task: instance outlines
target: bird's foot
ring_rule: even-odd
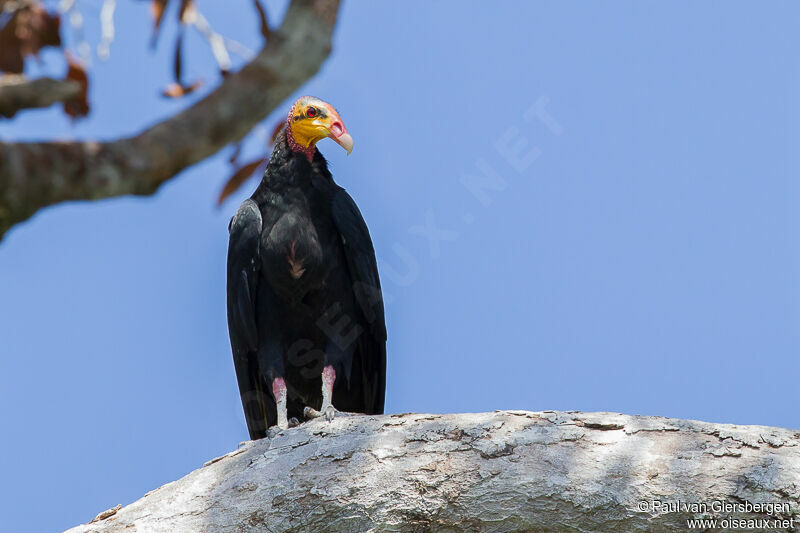
[[[310,419],[324,417],[329,423],[333,420],[338,412],[332,404],[327,406],[323,406],[319,411],[310,407],[305,407],[304,412],[305,417]]]
[[[296,427],[300,425],[300,421],[295,417],[290,418],[286,421],[281,420],[279,416],[279,421],[275,426],[271,426],[267,431],[267,437],[271,439],[278,435],[283,431],[287,429]]]
[[[272,426],[267,429],[267,438],[272,439],[279,435],[284,430],[289,428],[289,424],[283,424],[280,422],[276,425]]]

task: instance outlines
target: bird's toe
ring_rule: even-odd
[[[310,407],[305,407],[304,412],[304,416],[309,419],[324,417],[329,422],[333,420],[338,412],[333,405],[328,405],[327,407],[323,407],[320,411]]]
[[[268,428],[267,433],[267,437],[273,438],[279,434],[283,431],[291,427],[289,422],[284,420],[279,420],[277,424]]]

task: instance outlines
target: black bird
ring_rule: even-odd
[[[250,437],[255,440],[266,436],[270,425],[284,429],[304,416],[333,418],[336,409],[347,412],[381,414],[384,408],[386,360],[386,333],[382,295],[373,245],[361,213],[350,195],[333,181],[325,160],[314,145],[327,136],[351,153],[353,141],[333,106],[307,95],[296,101],[289,113],[287,125],[279,135],[261,183],[251,197],[241,204],[229,225],[229,245],[227,263],[227,316],[235,369]]]

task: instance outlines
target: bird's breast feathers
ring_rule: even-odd
[[[297,241],[292,241],[289,252],[287,255],[287,259],[290,276],[295,279],[300,279],[305,272],[304,263],[304,258],[299,257],[296,252],[297,248]]]
[[[308,278],[322,272],[323,262],[323,251],[314,225],[303,217],[287,214],[278,219],[269,232],[265,232],[264,247],[265,273],[279,282],[288,282],[301,280],[305,283],[311,282]]]

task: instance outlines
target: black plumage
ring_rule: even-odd
[[[227,292],[228,323],[235,368],[249,433],[252,440],[265,437],[268,426],[281,425],[275,391],[283,377],[286,387],[286,410],[288,418],[302,419],[305,406],[319,411],[323,402],[322,368],[331,367],[335,373],[331,403],[341,411],[372,414],[383,413],[386,365],[386,331],[382,296],[372,241],[360,211],[348,193],[334,182],[324,157],[315,149],[310,161],[306,153],[294,151],[285,129],[279,136],[262,180],[254,194],[242,203],[229,225]]]

